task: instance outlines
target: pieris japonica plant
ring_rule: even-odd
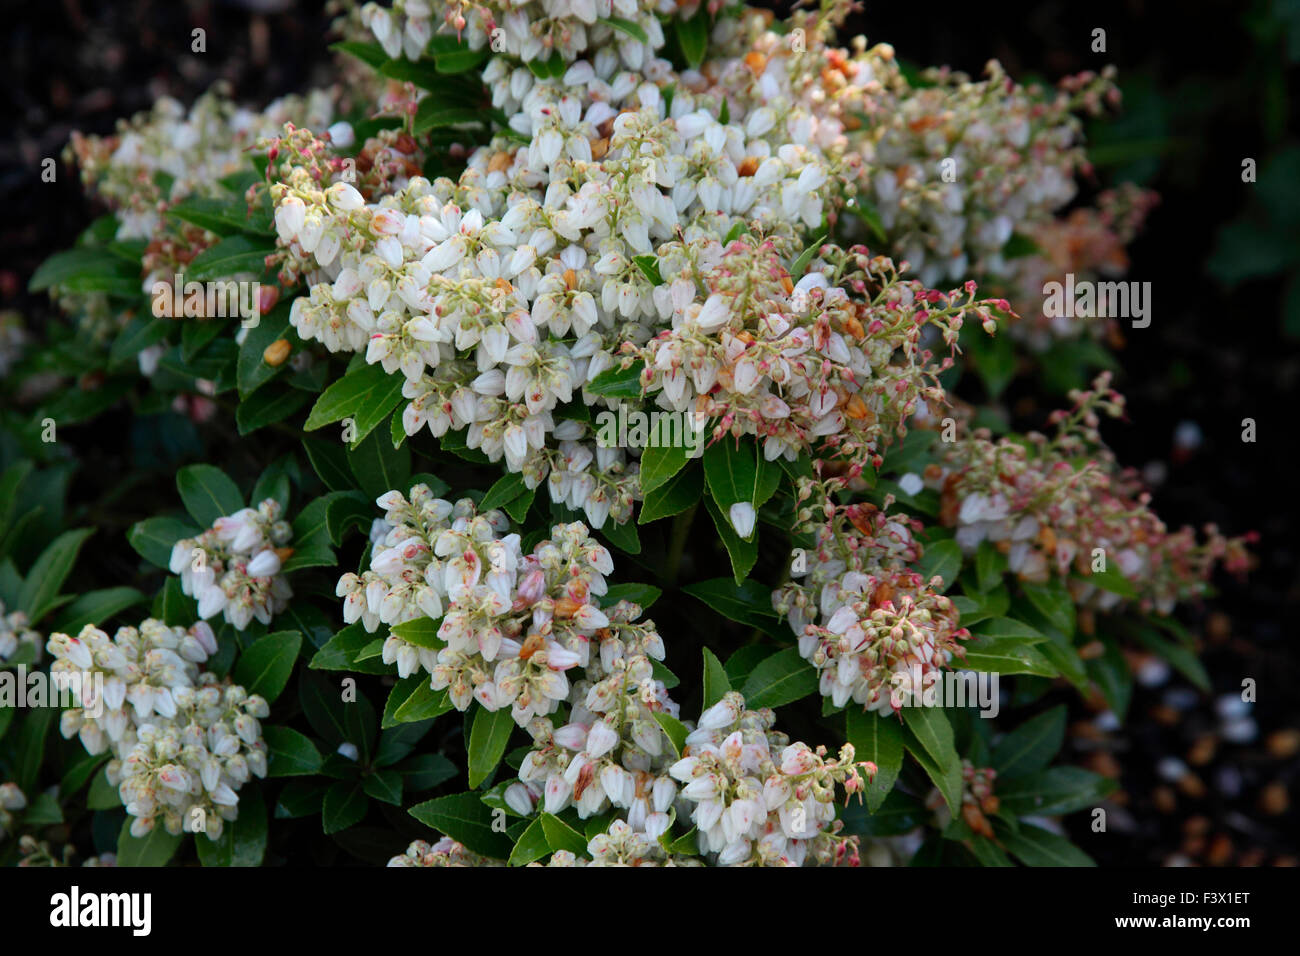
[[[762,9],[666,0],[340,2],[337,83],[257,108],[215,89],[188,107],[166,99],[106,137],[74,135],[65,156],[106,212],[30,280],[62,309],[42,344],[7,320],[0,568],[0,848],[8,861],[245,864],[352,857],[397,866],[1088,864],[1059,818],[1103,803],[1115,782],[1058,760],[1072,695],[1100,701],[1122,720],[1132,684],[1125,649],[1143,647],[1205,684],[1176,609],[1208,594],[1215,567],[1245,568],[1245,540],[1166,528],[1100,437],[1100,417],[1123,411],[1106,366],[1113,320],[1042,320],[1041,286],[1066,274],[1116,276],[1153,197],[1121,183],[1088,207],[1075,201],[1088,162],[1081,118],[1119,108],[1111,72],[1065,78],[1055,89],[1019,85],[994,61],[981,79],[903,64],[889,45],[840,35],[848,4],[829,0],[779,22]],[[117,492],[93,511],[66,504],[81,424],[132,429]],[[1047,396],[1060,408],[1040,432],[1013,433],[985,413],[1012,376],[1052,367]],[[50,687],[50,699],[19,705],[17,685]]]

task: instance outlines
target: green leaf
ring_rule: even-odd
[[[284,388],[282,389],[260,389],[239,404],[236,410],[236,423],[240,435],[245,436],[262,428],[281,421],[298,411],[310,398],[309,394],[300,390]]]
[[[326,791],[322,807],[323,833],[330,834],[344,830],[357,824],[365,817],[368,806],[368,799],[359,778],[334,782]]]
[[[248,693],[261,696],[272,703],[283,690],[293,670],[294,663],[301,648],[302,636],[298,631],[281,631],[269,634],[257,640],[242,653],[234,672],[235,681],[244,686]]]
[[[161,867],[168,863],[182,842],[182,835],[170,835],[161,824],[156,824],[150,832],[142,837],[135,837],[130,834],[131,817],[122,823],[116,849],[117,865],[124,867]]]
[[[617,365],[603,371],[593,380],[584,386],[585,392],[596,395],[619,398],[639,398],[642,393],[640,378],[644,365],[644,361],[638,360],[625,369]]]
[[[411,453],[408,444],[395,450],[388,437],[378,432],[373,432],[357,447],[348,453],[348,464],[361,487],[371,499],[377,498],[391,490],[403,490],[408,488],[411,468]]]
[[[917,564],[916,569],[927,582],[936,575],[942,579],[945,591],[952,587],[962,564],[962,555],[960,547],[954,540],[946,539],[926,546],[922,559]]]
[[[509,707],[490,712],[479,708],[474,715],[470,734],[468,752],[468,780],[470,788],[476,788],[493,773],[501,761],[515,724]]]
[[[56,605],[56,598],[60,588],[71,572],[81,548],[87,538],[93,533],[93,529],[79,529],[66,532],[58,536],[45,548],[29,570],[19,594],[18,607],[25,611],[32,623],[37,622]]]
[[[548,856],[552,851],[551,847],[544,830],[542,819],[539,817],[531,822],[520,837],[511,851],[507,861],[509,866],[524,866]]]
[[[311,431],[352,416],[357,432],[354,447],[387,415],[393,410],[400,399],[404,377],[400,375],[389,375],[381,365],[362,365],[357,367],[329,386],[318,398],[303,427],[305,431]]]
[[[689,733],[688,728],[678,720],[669,714],[660,711],[653,715],[668,737],[675,755],[680,759],[684,751],[686,738]]]
[[[528,490],[526,486],[522,475],[517,473],[509,473],[500,478],[484,495],[478,506],[478,512],[481,514],[487,511],[499,509]]]
[[[122,611],[145,601],[145,596],[135,588],[125,587],[115,587],[88,592],[77,599],[60,613],[50,631],[76,635],[86,624],[101,625]]]
[[[279,726],[265,726],[262,731],[268,750],[268,777],[274,778],[315,774],[319,772],[323,759],[315,745],[308,737],[291,728]]]
[[[776,623],[777,615],[771,604],[771,591],[758,581],[746,580],[737,585],[732,578],[716,578],[684,586],[682,590],[704,603],[716,612],[731,620],[753,627],[766,628]]]
[[[686,448],[678,446],[664,446],[650,445],[642,451],[640,477],[642,493],[645,495],[663,486],[687,465],[688,457]]]
[[[394,723],[405,723],[423,720],[438,716],[452,709],[453,706],[446,690],[433,691],[427,679],[421,682],[393,712]]]
[[[1064,740],[1068,708],[1063,704],[1042,713],[1021,725],[1001,739],[993,749],[992,765],[997,771],[999,780],[1009,779],[1045,769],[1058,753]]]
[[[796,282],[805,275],[809,264],[817,255],[828,236],[824,234],[803,251],[791,267],[791,275]]]
[[[661,286],[664,282],[659,269],[658,260],[654,255],[646,254],[632,257],[634,263],[645,277],[655,286]]]
[[[87,797],[87,808],[93,810],[114,809],[122,806],[118,787],[110,783],[107,778],[105,769],[100,769],[92,778]]]
[[[203,866],[248,867],[261,867],[265,855],[268,833],[267,808],[259,785],[250,785],[240,789],[237,819],[224,824],[221,837],[215,841],[196,833],[195,844]]]
[[[759,663],[748,676],[742,692],[749,708],[776,707],[791,703],[804,697],[816,693],[818,686],[818,676],[814,667],[800,655],[797,648],[791,647],[778,652]]]
[[[1003,574],[1007,568],[1007,560],[1005,555],[1001,554],[991,542],[985,540],[980,543],[975,559],[975,563],[978,588],[981,593],[987,593],[1000,583]]]
[[[406,789],[410,791],[418,791],[430,789],[457,776],[460,770],[449,760],[441,754],[420,754],[398,765],[394,768],[404,775]]]
[[[142,294],[138,267],[133,270],[130,265],[107,250],[83,247],[65,250],[52,255],[39,266],[28,283],[28,291],[35,292],[56,287],[70,291],[90,291],[92,286],[108,283],[114,285],[125,282],[133,282],[135,295]]]
[[[1048,637],[1036,628],[1012,618],[1001,617],[981,622],[971,630],[974,635],[990,640],[1000,640],[1017,641],[1028,644],[1044,643]]]
[[[334,43],[328,48],[332,51],[348,54],[375,69],[387,62],[388,56],[378,44],[349,41]]]
[[[965,666],[976,671],[1007,674],[1031,674],[1047,677],[1059,676],[1057,669],[1037,646],[1008,639],[976,639],[965,645],[965,653],[962,659]]]
[[[704,494],[704,480],[702,468],[688,467],[680,471],[661,485],[645,494],[638,518],[638,524],[645,524],[658,519],[678,514],[697,504]]]
[[[1211,689],[1210,678],[1202,663],[1193,652],[1181,645],[1166,639],[1149,626],[1131,621],[1125,621],[1126,627],[1144,647],[1167,661],[1197,687],[1208,693]]]
[[[397,806],[401,806],[403,785],[402,777],[397,771],[389,769],[377,769],[363,778],[363,790],[369,796],[382,802]]]
[[[855,748],[855,759],[870,761],[877,765],[877,773],[866,790],[867,807],[873,815],[878,811],[893,788],[902,767],[903,755],[903,727],[899,720],[863,710],[855,705],[846,708],[846,740]]]
[[[240,398],[246,398],[288,366],[287,361],[279,366],[268,365],[263,358],[266,348],[281,339],[288,339],[292,342],[297,338],[295,332],[290,339],[292,327],[289,320],[292,300],[280,302],[265,315],[261,316],[256,324],[248,329],[240,346],[236,362],[236,381]]]
[[[166,215],[197,226],[222,237],[240,233],[255,235],[265,231],[269,224],[249,216],[243,200],[226,200],[196,196],[190,196],[167,208]]]
[[[199,280],[213,280],[230,278],[247,272],[259,277],[266,271],[265,262],[266,256],[275,251],[275,243],[271,238],[234,235],[221,240],[215,245],[203,251],[190,262],[186,274],[188,279]]]
[[[244,500],[236,484],[217,467],[206,464],[196,464],[181,469],[177,474],[177,487],[186,509],[202,529],[210,528],[218,518],[231,515],[245,507]]]
[[[719,509],[724,513],[735,503],[750,503],[756,510],[770,499],[779,486],[782,473],[780,469],[765,459],[757,443],[747,437],[738,443],[725,438],[708,447],[703,454],[703,466],[709,490]]]
[[[648,36],[640,25],[630,20],[614,17],[598,17],[598,22],[609,27],[623,32],[644,44],[650,44]]]
[[[605,595],[598,596],[602,607],[610,607],[622,600],[626,600],[636,604],[644,610],[648,610],[658,599],[662,594],[662,590],[652,585],[633,583],[609,585]]]
[[[724,667],[714,653],[707,648],[703,648],[703,698],[702,711],[706,710],[718,702],[727,693],[732,689]]]
[[[548,842],[552,850],[558,852],[566,849],[578,856],[586,855],[588,841],[583,835],[555,815],[543,812],[539,817]]]
[[[1022,822],[1016,830],[999,828],[999,835],[1004,846],[1027,866],[1034,867],[1092,867],[1096,865],[1092,858],[1066,839],[1039,827]]]
[[[314,470],[329,490],[335,492],[352,490],[355,486],[355,480],[349,468],[345,451],[338,445],[331,442],[305,438],[302,443]]]
[[[469,792],[435,799],[411,807],[410,814],[421,822],[463,844],[472,851],[492,858],[506,859],[512,851],[512,842],[505,833],[494,830],[492,824],[494,817],[492,810],[481,801],[476,793]]]
[[[930,707],[909,707],[900,711],[904,726],[904,746],[922,766],[943,795],[951,813],[955,815],[959,812],[961,800],[961,762],[955,749],[952,729],[943,709]]]
[[[438,636],[442,618],[435,620],[427,617],[423,617],[393,625],[389,628],[393,634],[408,642],[424,648],[440,649],[446,645]]]
[[[1058,815],[1097,805],[1118,788],[1115,781],[1077,767],[1061,766],[1024,775],[1006,781],[998,780],[997,792],[1002,808],[1016,816],[1038,815],[1047,816]]]
[[[1050,623],[1067,637],[1071,637],[1075,631],[1075,608],[1074,601],[1064,582],[1059,579],[1053,579],[1048,584],[1021,583],[1021,588],[1030,602]]]
[[[1105,649],[1102,655],[1085,662],[1085,668],[1089,677],[1098,687],[1114,714],[1121,722],[1125,720],[1132,696],[1133,686],[1133,675],[1117,641],[1105,635],[1098,635]]]
[[[676,22],[676,32],[681,49],[688,65],[693,69],[700,67],[706,57],[709,41],[710,19],[706,9],[702,6],[690,20],[680,20]]]
[[[486,121],[486,114],[479,109],[464,107],[440,107],[438,97],[427,97],[418,105],[414,121],[413,131],[416,136],[434,129],[473,123],[480,123]]]
[[[705,495],[704,502],[728,554],[733,572],[733,578],[738,585],[742,583],[757,561],[758,551],[756,540],[746,540],[739,537],[732,526],[728,517],[724,515],[711,497]],[[757,539],[757,522],[753,538]]]

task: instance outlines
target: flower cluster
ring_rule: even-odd
[[[280,518],[280,504],[269,497],[255,508],[247,508],[217,519],[212,527],[195,538],[182,539],[173,545],[169,566],[172,573],[180,574],[183,593],[197,599],[199,616],[206,620],[220,613],[237,630],[244,630],[254,618],[268,625],[273,616],[286,608],[293,593],[281,571],[282,565],[293,553],[287,545],[293,536],[291,526]]]
[[[888,514],[889,498],[883,510],[867,502],[837,506],[830,495],[848,480],[841,478],[819,483],[804,478],[800,490],[801,501],[818,494],[821,500],[821,521],[810,507],[800,513],[814,534],[814,549],[793,554],[792,575],[805,583],[789,583],[773,593],[773,607],[787,619],[798,640],[799,653],[819,670],[821,694],[840,707],[851,699],[868,710],[888,715],[922,696],[935,674],[964,653],[959,641],[969,638],[953,602],[907,566],[919,560],[924,552],[915,535],[922,529],[919,520]]]
[[[1064,282],[1067,274],[1074,275],[1076,281],[1095,281],[1097,277],[1115,278],[1128,270],[1127,245],[1133,240],[1158,201],[1158,195],[1129,183],[1098,195],[1095,207],[1076,208],[1064,216],[1030,223],[1021,231],[1037,247],[1035,253],[1014,259],[1007,277],[1008,296],[1019,308],[1018,321],[1009,324],[1011,334],[1037,352],[1045,350],[1058,340],[1076,338],[1085,333],[1097,337],[1110,332],[1112,342],[1119,329],[1115,322],[1067,315],[1047,316],[1041,306],[1047,282]]]
[[[303,123],[323,129],[329,126],[333,108],[329,94],[316,90],[304,97],[290,96],[275,101],[260,113],[235,104],[220,85],[199,97],[188,111],[174,99],[162,96],[150,111],[120,122],[117,132],[108,138],[73,133],[65,158],[76,163],[84,183],[115,209],[119,224],[116,238],[161,241],[164,228],[163,214],[170,205],[190,196],[212,196],[218,193],[222,179],[246,168],[248,148],[260,138],[277,132],[287,122]]]
[[[185,630],[150,618],[137,627],[122,627],[112,637],[88,624],[77,637],[53,633],[46,646],[54,658],[51,675],[80,675],[70,683],[77,705],[63,711],[60,727],[65,739],[77,734],[89,754],[113,753],[106,770],[110,782],[117,784],[135,836],[149,833],[160,819],[168,833],[205,832],[212,841],[220,837],[224,822],[237,818],[238,790],[251,776],[266,776],[267,752],[259,721],[270,713],[267,701],[199,667],[218,647],[212,628],[203,621]]]
[[[500,866],[501,862],[474,853],[448,836],[431,845],[425,840],[414,840],[403,854],[391,858],[387,865],[391,867],[467,867]]]
[[[595,601],[607,588],[605,577],[612,569],[612,558],[581,523],[555,526],[552,539],[539,542],[530,554],[523,554],[518,534],[505,534],[509,522],[501,511],[478,514],[470,498],[453,503],[435,497],[426,485],[416,485],[408,498],[395,490],[378,499],[387,528],[373,550],[369,571],[344,574],[336,591],[344,599],[344,621],[361,621],[367,630],[424,617],[443,619],[434,642],[414,644],[394,633],[385,640],[382,659],[397,666],[403,678],[422,668],[429,673],[433,690],[446,689],[454,706],[464,711],[474,699],[491,712],[508,706],[518,725],[549,714],[571,693],[566,671],[589,660],[593,636],[611,622]]]
[[[1035,87],[1021,87],[1010,81],[997,61],[991,61],[982,83],[948,70],[927,71],[924,78],[933,85],[897,90],[892,107],[874,111],[860,145],[867,165],[873,169],[871,196],[891,243],[928,285],[972,275],[1003,276],[1011,269],[1006,246],[1015,232],[1049,219],[1075,196],[1074,175],[1086,166],[1077,109],[1099,112],[1104,104],[1118,102],[1118,91],[1111,81],[1112,67],[1100,76],[1088,73],[1064,79],[1054,98]]]
[[[849,108],[842,96],[827,116],[816,111],[825,98],[818,72],[842,68],[866,84],[880,52],[864,53],[861,67],[814,41],[815,57],[746,55],[742,44],[706,71],[675,74],[667,60],[648,58],[634,71],[607,42],[546,80],[505,55],[491,58],[483,76],[510,129],[471,153],[458,181],[396,170],[383,182],[350,180],[328,143],[299,130],[265,144],[271,154],[276,227],[286,263],[305,276],[310,293],[295,300],[290,318],[299,335],[336,351],[364,352],[366,361],[405,377],[403,423],[407,433],[465,431],[465,442],[522,475],[530,488],[547,479],[552,499],[584,510],[591,525],[627,520],[639,495],[638,462],[625,449],[597,446],[584,405],[615,404],[601,376],[644,362],[640,384],[660,406],[719,419],[718,432],[761,434],[768,456],[789,455],[824,439],[848,454],[867,453],[937,391],[930,378],[943,369],[919,341],[928,326],[951,345],[965,316],[994,328],[990,303],[972,301],[972,285],[945,295],[899,279],[889,260],[826,244],[796,276],[790,273],[808,234],[842,209],[861,174],[861,158],[844,134]],[[369,15],[392,44],[395,15],[423,22],[430,5],[406,3],[396,15],[374,8]]]
[[[693,12],[700,4],[679,3],[674,0],[485,0],[450,0],[394,0],[390,10],[369,2],[361,9],[361,20],[389,56],[419,59],[434,32],[433,18],[440,19],[439,29],[455,34],[475,50],[487,48],[525,62],[547,60],[556,55],[569,63],[585,50],[597,48],[615,52],[629,69],[640,69],[665,42],[657,14],[671,15],[679,10]]]
[[[612,808],[623,811],[627,824],[654,844],[673,822],[669,812],[678,790],[666,771],[672,747],[655,714],[677,717],[678,708],[653,672],[653,661],[662,660],[666,649],[651,620],[636,623],[642,611],[636,604],[622,600],[603,611],[609,622],[594,635],[596,645],[583,661],[584,674],[572,682],[567,723],[557,728],[549,718],[535,719],[527,728],[535,743],[520,765],[519,782],[506,789],[504,796],[509,806],[522,815],[530,815],[537,806],[549,813],[558,813],[572,805],[583,820]]]
[[[1099,412],[1115,416],[1122,414],[1124,398],[1109,387],[1110,373],[1101,374],[1090,390],[1071,392],[1072,409],[1053,412],[1051,420],[1058,430],[1053,438],[1030,432],[1027,445],[1005,438],[994,442],[985,429],[949,446],[944,463],[927,467],[924,482],[941,492],[940,521],[955,529],[955,541],[970,555],[987,539],[1006,557],[1009,570],[1025,581],[1043,582],[1054,576],[1065,579],[1078,605],[1106,611],[1123,603],[1123,591],[1100,587],[1088,579],[1096,572],[1114,569],[1131,585],[1142,610],[1169,614],[1178,602],[1204,594],[1213,566],[1221,560],[1229,571],[1244,572],[1248,561],[1246,546],[1253,536],[1227,539],[1211,525],[1202,544],[1191,527],[1171,532],[1149,508],[1150,499],[1133,470],[1121,470],[1098,435]]]
[[[29,627],[26,614],[21,611],[14,611],[6,614],[4,603],[0,600],[0,667],[21,653],[25,659],[30,654],[29,663],[39,661],[42,641],[41,635]]]
[[[857,840],[837,835],[842,825],[835,817],[835,796],[837,784],[851,795],[864,789],[863,772],[872,777],[877,768],[869,762],[855,763],[853,745],[845,744],[838,759],[827,759],[824,746],[814,750],[772,729],[776,718],[770,709],[746,710],[743,695],[731,691],[701,715],[698,728],[687,737],[683,757],[670,767],[671,776],[683,784],[682,798],[694,805],[691,814],[701,852],[715,855],[718,865],[771,865],[802,866],[808,858],[819,864],[858,864]]]

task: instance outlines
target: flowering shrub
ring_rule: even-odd
[[[1055,681],[1102,698],[1122,718],[1131,677],[1118,640],[1137,642],[1203,682],[1174,608],[1209,594],[1214,568],[1245,569],[1245,540],[1167,530],[1100,440],[1098,413],[1123,409],[1108,377],[1074,383],[1054,436],[991,432],[961,395],[992,396],[1045,349],[1077,349],[1079,369],[1106,363],[1104,321],[1040,322],[1039,287],[1064,273],[1116,275],[1152,197],[1126,186],[1068,211],[1087,161],[1079,116],[1119,105],[1110,71],[1022,88],[992,62],[984,79],[904,68],[889,46],[835,40],[848,5],[831,1],[779,24],[761,11],[662,0],[508,4],[398,0],[342,7],[339,86],[249,111],[215,89],[188,110],[168,100],[104,138],[75,135],[66,155],[109,212],[31,279],[66,311],[42,354],[14,322],[4,325],[5,428],[25,454],[0,479],[0,667],[72,680],[71,696],[0,710],[0,831],[28,864],[64,862],[93,849],[37,842],[53,825],[91,834],[98,863],[161,864],[192,851],[208,866],[284,859],[280,834],[321,830],[357,856],[394,865],[887,865],[904,861],[1087,864],[1056,818],[1101,803],[1114,782],[1057,761],[1066,709],[1041,703]],[[140,419],[136,465],[167,488],[125,533],[133,555],[100,590],[79,587],[87,528],[40,536],[31,514],[63,518],[68,468],[56,431],[109,415],[125,400]]]

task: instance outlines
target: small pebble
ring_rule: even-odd
[[[1179,711],[1187,711],[1195,708],[1199,700],[1199,694],[1193,689],[1186,687],[1175,687],[1166,691],[1162,698],[1165,705]]]
[[[1204,734],[1197,738],[1187,756],[1187,762],[1193,766],[1203,766],[1209,763],[1213,758],[1217,748],[1217,738],[1212,734]]]
[[[1159,760],[1156,767],[1157,774],[1164,779],[1171,782],[1176,782],[1188,773],[1188,768],[1183,762],[1174,757],[1167,756]]]
[[[1248,743],[1254,740],[1258,733],[1258,728],[1253,719],[1248,717],[1224,722],[1221,728],[1221,732],[1224,739],[1230,742],[1240,744]]]
[[[1261,809],[1264,813],[1276,816],[1285,813],[1289,806],[1289,796],[1285,785],[1278,780],[1265,786],[1260,794],[1259,803]]]
[[[1300,729],[1289,728],[1282,730],[1276,731],[1269,735],[1266,742],[1266,746],[1270,754],[1277,759],[1287,759],[1295,755],[1300,749]]]
[[[1136,678],[1141,685],[1148,687],[1159,687],[1167,682],[1171,673],[1171,669],[1167,662],[1160,658],[1153,655],[1146,658],[1137,669]]]
[[[1242,699],[1240,694],[1226,694],[1216,699],[1215,708],[1219,716],[1225,720],[1230,720],[1234,718],[1243,717],[1249,713],[1251,704]]]

